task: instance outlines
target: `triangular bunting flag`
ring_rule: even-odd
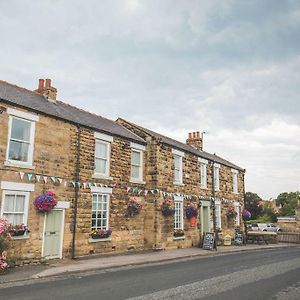
[[[64,183],[64,187],[67,187],[68,182],[65,180]]]
[[[47,183],[48,179],[48,177],[47,176],[43,176],[44,183]]]
[[[147,196],[148,192],[148,190],[145,190],[144,193],[145,196]]]
[[[127,194],[131,189],[131,187],[127,187],[126,192],[127,190]]]
[[[87,183],[89,188],[91,188],[92,184],[93,183],[89,182]]]
[[[87,183],[85,181],[83,184],[83,188],[86,189],[87,187]]]
[[[56,177],[54,176],[52,176],[50,177],[54,184],[56,181]]]
[[[94,183],[94,186],[97,187],[97,183]]]
[[[77,185],[80,189],[81,185],[80,182],[76,182]]]
[[[39,182],[41,178],[41,176],[39,175],[35,175],[36,181]]]
[[[75,181],[71,181],[72,186],[75,188],[76,184]]]
[[[25,174],[24,172],[19,172],[19,174],[22,181]]]
[[[29,181],[31,181],[33,174],[31,173],[27,173],[27,177]]]
[[[62,178],[57,178],[57,179],[60,184],[64,181],[63,180]]]

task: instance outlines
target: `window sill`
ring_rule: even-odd
[[[203,186],[200,186],[200,188],[204,190],[208,190],[208,188]]]
[[[25,235],[17,236],[12,236],[12,240],[20,240],[29,239],[29,235],[27,234],[23,234]]]
[[[238,195],[240,194],[237,192],[232,192],[233,194]]]
[[[7,166],[11,167],[15,167],[27,169],[33,169],[31,170],[35,169],[35,165],[34,167],[33,165],[28,163],[29,164],[23,164],[17,161],[12,161],[6,160],[5,162],[4,160],[4,165]]]
[[[109,236],[108,238],[101,238],[97,239],[89,238],[89,243],[105,242],[110,242],[112,240]]]
[[[92,178],[101,179],[109,180],[113,180],[113,178],[109,176],[104,175],[102,174],[94,173],[92,176]]]
[[[131,183],[140,184],[146,184],[146,182],[141,180],[136,179],[132,179],[131,177],[130,181]]]
[[[173,237],[173,241],[180,240],[185,240],[185,236],[182,236],[178,237]]]
[[[173,182],[174,185],[179,186],[184,186],[184,184],[180,182]]]

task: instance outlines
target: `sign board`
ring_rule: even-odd
[[[236,245],[243,245],[244,243],[244,236],[243,232],[239,231],[237,231],[235,232],[234,243]]]
[[[213,250],[214,248],[214,239],[215,241],[214,233],[206,232],[204,235],[202,248],[206,250]]]

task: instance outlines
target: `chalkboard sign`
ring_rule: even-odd
[[[213,250],[214,248],[214,239],[215,241],[214,233],[206,232],[204,235],[202,248],[206,250]]]
[[[235,233],[234,244],[237,245],[243,245],[244,243],[244,236],[243,232],[239,231],[236,231]]]

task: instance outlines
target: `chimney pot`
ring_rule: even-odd
[[[192,137],[192,133],[188,133],[188,138],[191,139]]]
[[[45,88],[50,88],[51,86],[51,79],[46,79],[45,82]]]
[[[200,136],[200,132],[198,130],[196,133],[196,137],[199,138]]]
[[[197,137],[196,136],[196,133],[194,131],[193,133],[193,138]]]
[[[39,79],[38,90],[39,93],[42,93],[44,88],[44,79]]]

